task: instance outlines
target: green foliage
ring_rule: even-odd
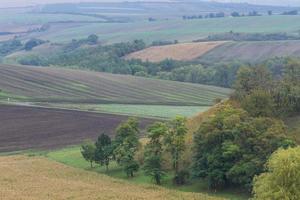
[[[275,112],[275,104],[272,96],[270,93],[263,90],[253,90],[249,95],[245,96],[245,97],[241,103],[242,104],[242,108],[246,110],[251,116],[256,117],[272,117]]]
[[[18,58],[18,62],[23,65],[40,66],[49,66],[49,64],[47,58],[43,57],[44,56],[34,55],[28,55],[28,56],[20,58],[19,60]]]
[[[229,105],[224,105],[215,115],[201,125],[200,129],[194,134],[194,140],[193,173],[197,177],[207,178],[211,188],[222,188],[231,185],[239,185],[250,190],[253,177],[263,172],[263,167],[267,159],[274,151],[280,147],[287,147],[290,143],[286,136],[286,131],[283,122],[269,118],[251,118],[248,113],[241,109],[236,109]]]
[[[186,118],[177,116],[174,120],[172,120],[169,124],[169,128],[164,138],[164,144],[166,148],[166,151],[170,153],[171,155],[172,165],[173,169],[175,172],[175,174],[178,174],[179,168],[179,163],[181,156],[181,155],[185,149],[185,137],[187,133],[186,120]]]
[[[25,43],[24,48],[26,51],[29,51],[33,49],[33,48],[42,44],[46,42],[45,41],[38,39],[31,39],[29,40]]]
[[[98,36],[94,34],[92,34],[88,36],[87,41],[89,44],[97,44],[98,40]]]
[[[81,146],[81,153],[85,160],[89,162],[90,162],[91,168],[93,167],[93,162],[95,161],[95,157],[96,147],[91,141],[87,141],[86,143]]]
[[[269,199],[276,200],[296,200],[300,199],[300,146],[295,148],[290,148],[285,150],[281,149],[272,154],[267,163],[267,172],[264,173],[254,178],[254,187],[253,189],[254,199],[261,200]]]
[[[112,142],[109,136],[104,134],[101,134],[96,142],[95,161],[101,165],[105,165],[107,170],[111,159],[112,159],[113,149]]]
[[[21,42],[19,40],[13,39],[14,40],[3,41],[5,42],[0,42],[0,56],[4,56],[9,54],[15,51],[20,50],[23,46]]]
[[[276,71],[273,75],[265,66],[247,67],[240,68],[237,75],[237,79],[235,85],[235,96],[242,104],[243,108],[247,110],[252,116],[270,116],[274,114],[278,116],[282,116],[291,115],[300,112],[300,62],[292,59],[287,59],[281,68],[277,66],[271,70]]]
[[[139,167],[138,163],[135,159],[135,155],[139,147],[138,135],[139,133],[137,120],[133,118],[129,118],[127,122],[122,123],[117,129],[117,133],[114,144],[114,154],[118,163],[122,166],[127,175],[132,177],[134,176],[134,172],[138,171]]]
[[[148,137],[150,141],[148,143],[145,147],[145,151],[144,155],[145,159],[144,162],[144,166],[143,168],[145,172],[145,174],[151,177],[155,180],[156,184],[160,185],[161,184],[161,180],[165,174],[165,170],[164,170],[162,165],[163,159],[162,154],[163,156],[163,147],[162,140],[168,129],[166,124],[159,122],[157,122],[149,127],[147,137]]]

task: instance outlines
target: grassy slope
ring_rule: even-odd
[[[121,199],[127,200],[125,199],[135,200],[142,199],[146,200],[159,199],[182,200],[184,199],[189,200],[193,199],[198,200],[220,199],[215,197],[210,197],[204,194],[186,193],[165,189],[151,185],[136,185],[109,177],[107,176],[72,168],[43,158],[19,156],[2,156],[0,159],[0,197],[9,200],[21,199],[25,200],[54,199],[78,199],[82,200],[87,199],[94,199],[105,200],[110,199],[114,200]]]
[[[28,37],[37,37],[55,42],[65,42],[69,41],[73,38],[77,39],[85,37],[88,35],[93,33],[98,34],[99,38],[102,42],[110,43],[138,39],[143,39],[149,43],[155,40],[173,40],[177,39],[181,41],[189,41],[201,38],[213,33],[220,33],[232,31],[237,32],[262,33],[270,33],[279,32],[298,33],[300,22],[300,16],[272,16],[249,17],[233,18],[208,19],[196,20],[183,20],[179,19],[169,20],[165,20],[153,22],[144,21],[128,23],[117,23],[95,24],[88,24],[75,27],[71,27],[63,29],[50,30],[43,33],[34,33]]]
[[[172,105],[192,105],[207,106],[212,105],[215,98],[226,98],[230,91],[229,89],[203,85],[160,80],[129,76],[76,70],[36,67],[27,67],[0,65],[0,87],[4,92],[21,96],[25,96],[34,101],[58,103],[108,103],[149,104]]]
[[[46,155],[49,159],[57,161],[70,166],[100,173],[104,173],[112,177],[126,180],[132,183],[141,184],[149,184],[154,182],[150,178],[144,175],[143,171],[140,171],[133,179],[128,179],[122,169],[115,163],[111,163],[110,169],[107,173],[104,167],[96,167],[91,169],[88,162],[85,161],[81,156],[79,147],[76,146],[46,153]],[[179,187],[172,185],[172,175],[170,172],[165,178],[162,186],[167,188],[174,189],[181,191],[190,192],[199,192],[204,193],[218,197],[228,198],[232,200],[242,200],[247,199],[247,196],[243,194],[238,191],[230,190],[224,191],[220,191],[216,193],[208,190],[207,183],[204,181],[191,181],[191,183],[187,185]]]
[[[291,56],[300,57],[300,41],[260,41],[258,42],[234,42],[226,43],[220,46],[215,48],[202,56],[200,59],[208,61],[216,61],[218,62],[223,61],[227,61],[238,60],[250,62],[257,62],[265,60],[269,58],[285,56]]]

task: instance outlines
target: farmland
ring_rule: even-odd
[[[116,127],[123,121],[127,119],[127,116],[105,114],[101,114],[85,112],[72,111],[56,109],[35,108],[24,106],[14,106],[0,105],[0,122],[1,120],[0,129],[0,139],[1,143],[0,152],[4,152],[34,149],[51,149],[80,143],[87,139],[94,139],[103,132],[104,132],[112,136]],[[141,119],[141,128],[143,129],[154,120],[149,119]]]
[[[25,67],[6,65],[0,65],[1,74],[0,75],[0,87],[3,92],[14,95],[23,96],[28,101],[58,103],[95,103],[99,104],[104,103],[139,104],[150,105],[148,104],[165,105],[190,105],[211,106],[216,98],[226,98],[232,90],[217,87],[194,84],[176,82],[121,75],[76,70],[38,67]]]
[[[287,56],[296,57],[300,57],[300,41],[260,41],[258,42],[229,42],[225,44],[215,48],[211,51],[201,56],[200,60],[209,61],[215,61],[219,62],[226,61],[239,60],[249,62],[260,62],[271,58],[278,57],[283,57]]]
[[[300,20],[300,16],[262,16],[258,17],[229,18],[217,19],[213,19],[193,20],[187,21],[180,19],[164,20],[153,22],[143,21],[124,23],[104,23],[84,24],[74,27],[59,29],[54,28],[48,32],[30,34],[28,37],[35,37],[46,40],[49,40],[53,42],[68,42],[72,39],[77,39],[84,38],[90,34],[97,34],[103,43],[112,43],[124,41],[131,41],[135,39],[142,39],[149,43],[155,40],[178,40],[181,42],[187,42],[205,37],[212,33],[221,33],[233,31],[236,32],[261,33],[288,32],[286,33],[296,34],[299,28]]]
[[[161,46],[156,46],[152,47],[136,52],[130,54],[126,56],[126,59],[140,59],[144,61],[157,62],[165,60],[165,59],[182,60],[186,61],[195,59],[201,56],[211,50],[215,48],[224,43],[225,42],[201,42],[199,43],[185,43],[169,45]]]
[[[15,156],[0,156],[0,175],[1,179],[0,184],[0,198],[8,200],[22,199],[26,200],[51,199],[98,199],[102,200],[109,199],[115,200],[120,199],[129,199],[131,200],[136,199],[150,200],[154,199],[187,200],[193,199],[198,200],[218,200],[219,198],[209,196],[202,194],[178,192],[178,191],[164,189],[156,186],[144,185],[136,185],[117,179],[111,178],[107,176],[70,167],[42,158],[37,157]]]

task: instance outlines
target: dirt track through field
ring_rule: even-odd
[[[103,132],[113,136],[115,128],[119,125],[120,122],[124,121],[129,117],[116,115],[74,111],[55,109],[39,108],[20,106],[14,106],[0,105],[0,153],[14,151],[32,149],[50,149],[82,143],[86,139],[94,139]],[[146,126],[154,120],[148,119],[140,119],[140,125],[143,130]]]

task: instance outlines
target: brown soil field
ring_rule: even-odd
[[[7,152],[32,149],[52,149],[62,147],[69,145],[79,144],[87,139],[95,139],[102,133],[110,134],[113,137],[115,128],[123,121],[125,121],[128,117],[124,116],[75,111],[55,109],[39,108],[20,106],[16,106],[0,105],[0,152]],[[150,119],[140,119],[140,128],[143,129],[154,120]]]
[[[45,159],[47,158],[19,156],[0,156],[0,199],[7,200],[94,200],[167,200],[220,200],[220,198],[212,197],[203,194],[195,193],[188,193],[165,189],[154,185],[137,185],[124,181],[96,173],[74,168]]]
[[[127,59],[140,59],[144,61],[157,62],[167,59],[171,59],[178,60],[187,61],[195,59],[199,57],[218,46],[224,43],[225,42],[199,42],[197,43],[183,43],[170,45],[160,46],[156,46],[152,47],[130,54],[125,57]]]

